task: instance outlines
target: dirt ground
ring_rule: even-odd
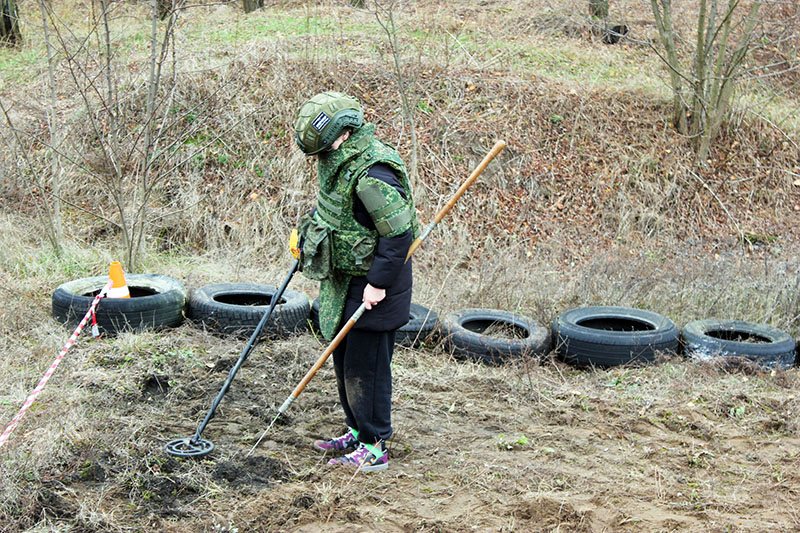
[[[203,436],[217,445],[213,453],[200,459],[175,459],[163,451],[165,441],[193,434],[243,346],[243,340],[216,338],[188,324],[165,334],[148,333],[103,340],[80,339],[35,411],[29,414],[4,451],[5,477],[22,493],[12,494],[13,505],[3,507],[8,530],[118,531],[131,528],[158,531],[651,531],[795,531],[800,528],[798,479],[797,371],[758,372],[705,365],[676,358],[647,367],[600,370],[570,368],[552,357],[493,367],[451,358],[443,345],[432,342],[420,349],[398,348],[394,362],[394,437],[390,442],[390,470],[367,474],[326,467],[326,458],[311,448],[311,441],[343,430],[331,368],[326,364],[285,417],[281,417],[252,455],[247,454],[284,399],[324,348],[309,332],[297,338],[264,341],[245,364]],[[56,440],[55,458],[40,457],[44,429]],[[60,412],[64,400],[69,406],[61,420],[51,420],[48,411]]]

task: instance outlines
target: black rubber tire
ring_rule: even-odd
[[[277,290],[276,286],[251,283],[220,283],[203,286],[190,292],[188,317],[197,324],[221,335],[231,335],[244,338],[251,336],[267,310]],[[306,295],[286,288],[279,302],[259,337],[287,337],[306,329],[311,303]]]
[[[658,354],[673,355],[677,353],[679,348],[679,329],[669,318],[650,311],[623,307],[596,306],[572,309],[562,313],[553,322],[552,331],[555,348],[560,357],[567,363],[582,367],[593,366],[604,368],[627,364],[645,364],[653,362]]]
[[[311,305],[308,321],[310,330],[316,334],[321,335],[320,325],[319,324],[319,299],[315,298]]]
[[[705,361],[718,359],[723,360],[745,359],[767,369],[789,369],[795,365],[796,357],[795,341],[789,334],[781,330],[765,325],[736,320],[705,319],[688,322],[681,331],[685,354],[694,359]]]
[[[454,354],[490,364],[497,365],[526,356],[541,355],[546,354],[550,348],[550,331],[544,326],[525,316],[500,310],[471,308],[451,312],[439,323],[445,344]],[[508,338],[483,334],[492,325],[508,326],[520,334],[519,338]]]
[[[408,323],[398,329],[395,336],[395,344],[407,347],[417,348],[429,340],[436,330],[438,323],[438,318],[437,314],[428,308],[418,304],[410,303],[410,319]]]
[[[177,280],[164,276],[152,274],[125,274],[125,280],[132,298],[103,298],[96,309],[96,316],[100,334],[114,335],[122,331],[138,331],[176,326],[182,323],[186,304],[187,291],[183,284]],[[72,327],[76,327],[89,308],[94,298],[108,282],[108,276],[98,276],[69,281],[57,287],[52,296],[52,314],[55,319]],[[92,326],[90,321],[86,327]]]
[[[410,319],[408,323],[397,330],[395,337],[395,344],[402,346],[415,348],[421,346],[425,341],[430,339],[435,332],[438,324],[438,319],[437,314],[425,307],[418,304],[410,303]],[[311,331],[319,334],[319,299],[317,298],[312,303],[308,320]]]

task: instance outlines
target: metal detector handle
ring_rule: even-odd
[[[503,140],[497,140],[492,148],[464,182],[443,208],[439,212],[431,223],[426,226],[421,234],[411,245],[407,254],[406,263],[414,252],[433,229],[445,216],[463,194],[482,173],[491,161],[505,148],[506,144]]]
[[[206,426],[213,417],[220,402],[227,392],[236,374],[255,346],[261,333],[278,302],[279,302],[293,276],[297,271],[299,267],[300,261],[296,260],[288,275],[271,299],[270,305],[268,309],[264,314],[259,322],[234,366],[232,367],[226,380],[218,394],[214,400],[205,418],[198,428],[194,436],[190,442],[196,444],[200,441],[200,437]]]

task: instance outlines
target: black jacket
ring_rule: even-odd
[[[412,230],[409,230],[398,236],[390,238],[379,237],[374,258],[370,269],[366,276],[353,277],[350,283],[342,323],[348,320],[361,304],[365,286],[369,283],[378,288],[386,289],[386,298],[370,309],[366,311],[356,323],[354,329],[377,331],[394,331],[408,322],[412,291],[412,261],[405,262],[406,255],[413,240]],[[390,166],[379,163],[369,168],[368,175],[391,185],[405,198],[406,194]],[[354,216],[357,222],[370,229],[376,228],[364,205],[356,194],[353,206]]]

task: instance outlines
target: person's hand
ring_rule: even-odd
[[[380,289],[375,287],[368,283],[364,289],[362,301],[366,304],[366,309],[371,311],[372,306],[376,305],[385,298],[386,294],[385,289]]]

